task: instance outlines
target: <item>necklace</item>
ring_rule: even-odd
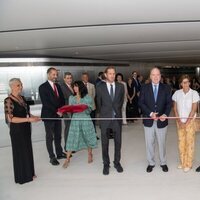
[[[25,108],[26,112],[26,115],[29,116],[29,113],[27,104],[22,97],[23,96],[18,96],[18,97],[13,95],[11,92],[10,97],[12,99]]]

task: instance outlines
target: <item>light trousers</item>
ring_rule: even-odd
[[[166,140],[167,130],[167,126],[163,128],[157,128],[157,123],[155,120],[152,127],[146,127],[144,126],[145,135],[146,149],[147,158],[148,164],[154,166],[155,164],[155,149],[156,141],[157,139],[159,152],[160,165],[165,165],[167,164],[166,153]]]
[[[125,100],[122,107],[122,112],[123,124],[127,124],[126,115],[126,111],[127,101]]]
[[[180,161],[182,166],[182,168],[192,168],[193,159],[194,155],[195,137],[195,129],[194,120],[192,120],[187,126],[186,128],[180,128],[178,124],[177,125],[178,137],[178,141]]]

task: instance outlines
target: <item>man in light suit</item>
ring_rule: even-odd
[[[58,74],[57,70],[52,67],[47,70],[47,72],[48,80],[39,87],[39,94],[41,99],[42,105],[41,117],[44,118],[58,118],[60,117],[57,113],[58,108],[62,107],[65,104],[63,94],[59,84],[56,83],[56,81]],[[61,120],[43,120],[44,122],[46,134],[46,144],[50,159],[50,163],[53,165],[59,165],[59,163],[57,159],[61,159],[66,157],[65,154],[62,149],[61,144]],[[54,140],[57,158],[56,160],[56,158],[53,149],[53,142]]]
[[[167,85],[160,83],[161,75],[159,69],[155,67],[151,70],[150,75],[151,83],[146,84],[142,85],[139,98],[139,105],[142,111],[143,117],[148,118],[143,120],[145,135],[146,147],[148,166],[146,170],[148,173],[152,171],[155,166],[155,137],[158,142],[159,151],[160,165],[163,171],[166,172],[168,171],[166,156],[166,135],[167,131],[168,121],[165,117],[169,116],[172,104],[171,94],[171,90]]]
[[[88,94],[93,100],[93,104],[94,106],[92,112],[90,114],[91,118],[95,118],[96,111],[95,113],[96,108],[95,101],[95,97],[96,93],[94,84],[90,83],[89,80],[89,74],[87,72],[83,72],[81,78],[84,84],[87,88],[88,92]],[[96,132],[95,120],[92,120],[94,125],[95,131]],[[99,139],[98,136],[97,139]]]
[[[64,96],[65,101],[65,105],[68,105],[69,103],[69,97],[72,95],[74,95],[74,92],[72,86],[73,77],[71,73],[69,72],[65,72],[64,77],[64,82],[60,85]],[[65,126],[64,135],[64,139],[65,145],[64,148],[66,152],[66,146],[68,134],[69,129],[70,125],[71,120],[70,122],[69,118],[71,117],[71,115],[66,113],[62,116],[68,120],[64,120]]]
[[[106,68],[105,73],[106,78],[106,82],[103,82],[97,86],[97,106],[100,114],[100,118],[108,118],[110,119],[102,120],[100,122],[101,133],[102,149],[103,162],[104,166],[103,171],[104,176],[109,174],[110,160],[108,152],[110,151],[108,150],[109,144],[109,140],[108,129],[112,129],[114,134],[114,143],[115,147],[114,162],[114,166],[118,172],[123,172],[123,169],[120,163],[121,155],[121,136],[122,124],[122,120],[115,120],[115,118],[122,118],[122,109],[124,98],[124,88],[123,84],[116,82],[115,81],[115,71],[114,67],[111,66]]]

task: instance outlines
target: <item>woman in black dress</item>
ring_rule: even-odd
[[[133,83],[132,85],[132,78],[128,78],[127,86],[128,96],[127,94],[128,98],[126,109],[126,117],[129,118],[134,118],[138,117],[139,113],[138,114],[137,101],[137,96],[136,89],[134,85]],[[134,120],[130,120],[130,119],[126,121],[133,122],[134,122]]]
[[[36,122],[40,120],[40,118],[35,116],[31,115],[29,111],[29,107],[26,103],[25,98],[21,96],[22,88],[22,84],[21,80],[17,78],[14,78],[9,81],[9,85],[11,89],[11,93],[4,101],[5,115],[6,121],[10,128],[10,134],[12,147],[14,172],[15,182],[21,184],[32,181],[36,176],[35,176],[33,156],[31,137],[31,122]]]

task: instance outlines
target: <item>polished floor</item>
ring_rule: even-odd
[[[184,200],[192,199],[196,200],[200,198],[200,173],[195,172],[195,168],[200,164],[200,134],[197,132],[196,141],[194,167],[190,172],[185,173],[181,170],[177,169],[178,162],[177,141],[176,129],[174,121],[171,121],[168,129],[167,148],[167,152],[169,171],[168,173],[162,172],[158,162],[152,173],[146,173],[146,161],[144,137],[143,128],[140,120],[127,126],[123,126],[123,135],[122,158],[121,163],[124,168],[124,173],[118,174],[111,163],[110,175],[106,176],[102,175],[101,145],[99,140],[98,148],[94,150],[94,161],[91,165],[87,163],[87,151],[76,152],[71,160],[70,166],[65,170],[61,167],[64,160],[61,161],[59,166],[50,166],[44,139],[45,138],[44,129],[42,122],[33,125],[33,143],[35,166],[37,179],[32,182],[22,185],[15,184],[13,178],[12,157],[8,129],[1,119],[0,154],[0,200],[23,200],[27,199],[32,200],[61,200],[65,199],[72,200],[119,200],[123,199],[152,200]],[[113,140],[110,140],[110,155],[112,161],[113,159]],[[100,134],[99,129],[97,128],[99,136]]]

